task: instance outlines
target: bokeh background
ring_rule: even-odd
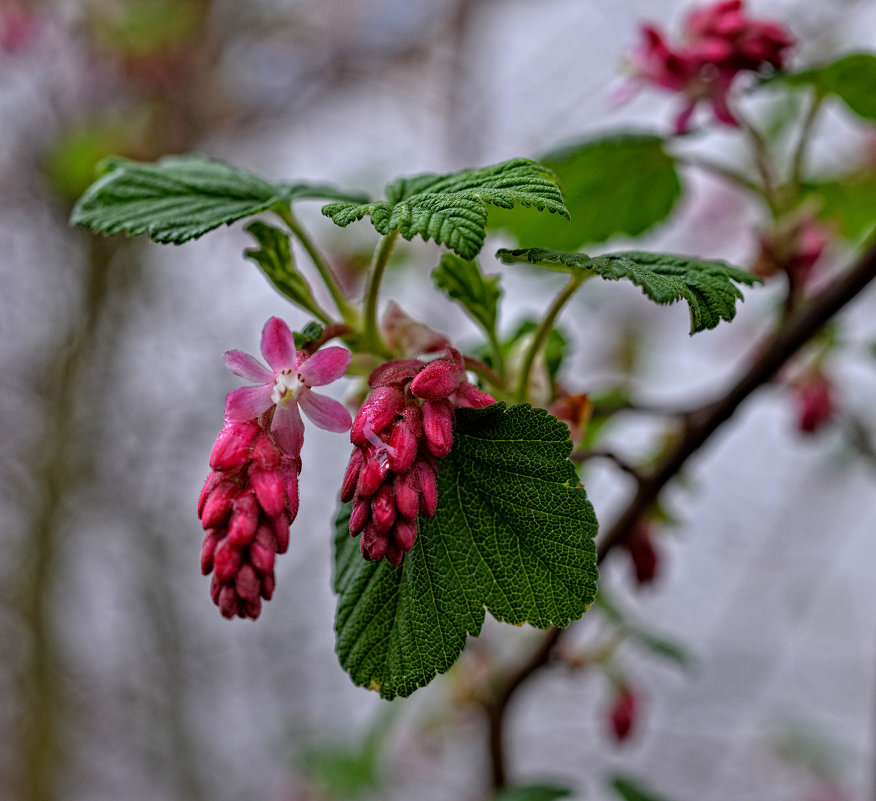
[[[278,563],[278,592],[257,623],[220,619],[197,568],[201,531],[194,510],[227,392],[237,384],[222,366],[221,353],[232,346],[256,353],[262,323],[276,313],[298,328],[304,322],[241,255],[248,238],[236,225],[179,248],[93,237],[66,225],[70,206],[108,153],[143,159],[193,149],[272,177],[327,181],[375,193],[395,175],[486,164],[621,127],[669,130],[674,108],[671,98],[647,91],[621,107],[614,100],[642,18],[677,27],[690,4],[667,0],[614,3],[507,0],[74,0],[31,4],[1,0],[0,5],[0,747],[0,797],[12,801],[313,801],[359,798],[477,801],[488,787],[484,725],[466,690],[486,669],[528,647],[536,633],[490,623],[453,672],[409,699],[389,704],[352,685],[334,657],[330,523],[350,446],[343,438],[308,429],[293,547]],[[621,653],[623,669],[643,697],[633,740],[618,748],[605,729],[611,686],[597,671],[546,670],[517,698],[508,723],[513,778],[574,784],[581,799],[613,798],[605,777],[623,769],[677,800],[866,799],[876,793],[876,468],[838,425],[812,438],[799,435],[789,390],[779,383],[761,391],[695,460],[667,498],[676,523],[661,541],[661,573],[655,586],[636,592],[625,558],[605,565],[603,582],[638,621],[683,643],[693,659],[686,669],[631,647]],[[611,285],[582,293],[562,318],[578,349],[564,377],[585,392],[623,376],[650,402],[685,407],[718,393],[748,356],[778,297],[774,287],[750,291],[734,325],[688,339],[685,309],[650,307],[637,291]],[[671,220],[646,236],[646,245],[749,264],[756,253],[757,210],[718,180],[690,173],[684,201]],[[876,8],[867,0],[761,0],[751,11],[784,21],[799,39],[796,64],[876,45]],[[876,365],[867,344],[876,340],[876,294],[870,290],[844,314],[842,329],[851,344],[835,367],[843,413],[875,426]],[[466,343],[476,332],[459,310],[439,301],[427,277],[440,251],[417,241],[400,249],[410,267],[392,270],[385,289],[413,314]],[[375,240],[369,225],[337,231],[314,204],[300,214],[352,285]],[[541,312],[557,284],[486,257],[485,272],[503,272],[503,327]],[[874,140],[836,109],[819,128],[812,159],[828,170],[861,159]],[[601,520],[610,520],[631,487],[609,467],[589,470],[586,483]],[[648,452],[659,431],[654,421],[626,420],[611,435],[615,448],[632,457]],[[738,147],[729,131],[706,136],[702,148],[726,155]],[[583,644],[599,635],[599,623],[579,626],[572,640]],[[840,266],[849,252],[838,242],[827,257]]]

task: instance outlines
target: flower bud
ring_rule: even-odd
[[[356,536],[362,530],[371,518],[371,504],[366,498],[358,497],[353,501],[352,510],[349,525],[350,534]]]
[[[456,391],[457,407],[482,408],[496,403],[496,399],[481,390],[473,384],[464,380]]]
[[[633,565],[637,582],[641,585],[647,584],[653,581],[658,573],[659,563],[659,557],[653,541],[651,524],[647,521],[640,521],[624,545],[629,555]]]
[[[414,396],[427,401],[436,401],[446,398],[458,388],[463,375],[454,363],[445,359],[438,359],[426,365],[412,381],[410,387],[411,391]]]
[[[391,485],[384,483],[374,496],[371,505],[371,512],[373,524],[378,531],[382,533],[388,532],[392,527],[395,521],[396,515],[395,501]]]
[[[625,741],[631,734],[637,715],[639,705],[637,696],[629,686],[623,685],[618,691],[609,712],[609,723],[614,738],[619,742]]]
[[[228,470],[240,467],[249,459],[249,453],[254,439],[261,429],[255,420],[243,423],[225,423],[211,451],[209,462],[210,467],[215,470]]]
[[[375,389],[363,404],[356,416],[351,429],[351,440],[354,444],[362,446],[368,445],[373,436],[384,430],[404,407],[404,397],[401,391],[393,386],[380,386]]]
[[[418,359],[402,359],[384,363],[375,369],[369,376],[368,385],[373,388],[404,383],[415,377],[424,366],[424,362]]]
[[[439,401],[426,401],[422,408],[424,435],[428,449],[435,457],[442,458],[448,455],[452,447],[454,414],[451,405],[445,400]]]
[[[217,527],[226,521],[231,510],[231,504],[239,489],[238,485],[230,481],[223,481],[216,486],[206,499],[201,516],[202,525],[205,529]]]
[[[402,419],[393,426],[390,436],[387,450],[389,467],[396,473],[404,473],[408,471],[417,455],[418,439],[406,421]]]
[[[348,502],[353,499],[355,492],[359,477],[360,471],[364,463],[364,459],[362,451],[358,448],[354,448],[344,478],[341,491],[341,502]]]
[[[419,510],[420,496],[415,474],[414,476],[412,471],[403,475],[397,475],[394,480],[393,484],[396,506],[401,516],[410,520],[414,520]]]

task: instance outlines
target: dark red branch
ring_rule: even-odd
[[[770,381],[783,366],[835,315],[858,295],[876,276],[876,245],[872,245],[854,265],[805,306],[799,307],[782,328],[763,344],[756,359],[726,394],[715,401],[685,415],[686,427],[679,441],[651,471],[638,473],[637,490],[626,509],[600,540],[598,546],[598,562],[602,562],[612,549],[624,543],[643,514],[650,508],[666,485],[754,391]],[[493,787],[505,787],[507,776],[504,743],[504,721],[508,706],[517,690],[550,661],[554,649],[565,631],[554,627],[550,629],[528,658],[515,670],[504,677],[485,708],[488,717]]]

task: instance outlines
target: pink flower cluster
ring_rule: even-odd
[[[685,21],[683,42],[675,48],[669,46],[660,31],[650,25],[642,26],[643,41],[632,57],[635,76],[642,82],[685,95],[686,101],[676,120],[676,133],[686,132],[696,105],[702,101],[710,102],[716,120],[728,125],[738,124],[728,105],[728,94],[735,77],[742,71],[758,71],[766,67],[782,69],[787,51],[794,42],[788,31],[776,23],[746,17],[742,0],[722,0],[692,12]]]
[[[372,372],[368,382],[372,390],[353,422],[350,438],[355,447],[343,482],[341,500],[353,502],[349,526],[351,535],[362,534],[361,549],[365,559],[376,561],[386,557],[391,564],[398,565],[413,545],[417,534],[417,514],[433,517],[437,506],[437,484],[438,460],[448,455],[452,446],[455,409],[461,407],[485,407],[496,400],[464,379],[465,369],[461,353],[448,347],[442,356],[428,363],[417,359],[406,359],[387,362]]]
[[[276,445],[268,429],[255,419],[244,423],[226,423],[217,439],[210,456],[211,473],[199,498],[198,514],[206,534],[202,547],[201,564],[203,575],[213,572],[210,595],[224,617],[258,618],[261,610],[261,600],[271,600],[275,584],[274,565],[276,554],[286,552],[289,542],[289,528],[298,511],[298,477],[301,467],[300,458],[284,455]]]
[[[311,387],[328,384],[347,372],[352,354],[342,347],[329,347],[312,354],[296,350],[292,333],[284,321],[272,316],[262,331],[261,351],[270,369],[240,350],[228,351],[223,359],[231,372],[256,384],[231,391],[226,400],[225,424],[210,454],[211,473],[200,496],[198,514],[206,533],[201,555],[202,573],[213,573],[211,595],[224,617],[258,618],[262,599],[270,600],[275,586],[274,563],[276,554],[286,552],[289,542],[289,528],[298,512],[298,476],[300,472],[304,428],[299,409],[318,427],[340,433],[351,428],[351,415],[341,403],[313,391]]]

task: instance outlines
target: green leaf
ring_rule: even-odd
[[[563,192],[571,218],[571,224],[551,215],[538,215],[525,211],[512,215],[502,212],[491,215],[490,226],[510,231],[520,246],[547,246],[563,250],[574,250],[588,244],[599,243],[618,235],[638,236],[669,216],[681,195],[681,186],[673,157],[666,152],[662,137],[642,134],[620,134],[571,145],[539,158],[540,162],[553,171]]]
[[[305,325],[301,332],[293,331],[293,338],[296,349],[300,350],[309,343],[317,341],[323,335],[324,327],[313,320]]]
[[[660,304],[669,304],[683,299],[688,302],[691,319],[691,334],[716,327],[721,320],[731,321],[736,315],[736,300],[742,300],[743,296],[736,284],[752,285],[763,281],[749,273],[720,261],[707,261],[676,255],[639,252],[620,252],[593,257],[580,253],[568,253],[543,249],[531,248],[516,250],[499,250],[496,255],[506,263],[526,262],[565,272],[590,271],[608,280],[628,279],[641,288],[646,296]]]
[[[331,321],[314,299],[309,284],[294,266],[289,237],[283,230],[259,221],[255,221],[246,226],[246,231],[252,235],[258,243],[260,247],[244,250],[244,257],[256,263],[274,286],[285,296],[326,323]]]
[[[71,223],[105,234],[147,235],[156,242],[180,244],[221,226],[264,211],[278,203],[290,203],[296,199],[350,197],[329,187],[306,184],[272,183],[250,173],[201,156],[167,156],[151,165],[113,158],[103,161],[101,177],[86,190],[73,209]]]
[[[826,95],[832,94],[840,98],[852,112],[867,120],[876,121],[876,53],[854,53],[842,57],[826,64],[799,72],[779,75],[776,80],[787,85],[801,87],[812,87],[819,93]]]
[[[611,780],[610,785],[620,797],[626,801],[665,801],[664,797],[658,795],[635,780],[626,775],[616,775]]]
[[[836,229],[839,234],[851,242],[859,242],[867,237],[876,225],[876,169],[868,169],[864,168],[848,174],[811,182],[804,187],[808,197],[818,206],[818,216]]]
[[[336,564],[334,584],[339,600],[336,621],[339,660],[357,685],[379,690],[384,697],[406,696],[450,668],[464,647],[466,636],[479,634],[486,608],[499,620],[517,624],[527,622],[536,627],[563,626],[580,617],[595,597],[597,572],[593,539],[597,526],[594,512],[568,458],[571,448],[567,427],[541,409],[522,404],[507,408],[501,403],[480,410],[459,409],[451,454],[439,463],[439,506],[433,519],[420,518],[418,539],[399,567],[363,560],[358,543],[348,533],[349,505],[343,506],[336,522]]]
[[[369,215],[375,229],[384,236],[396,231],[410,241],[416,234],[446,246],[465,259],[473,259],[481,250],[485,238],[489,205],[509,209],[517,205],[546,210],[568,218],[562,195],[551,172],[532,160],[518,158],[484,168],[467,170],[447,175],[428,174],[397,180],[386,187],[386,200],[365,204],[342,202],[325,205],[321,211],[342,228]]]
[[[454,300],[460,303],[491,338],[495,334],[497,317],[497,305],[501,294],[498,277],[484,277],[476,260],[468,261],[461,258],[452,253],[443,254],[440,264],[432,273],[433,279],[438,287],[443,290]]]
[[[509,787],[501,791],[494,797],[493,801],[554,801],[571,796],[572,792],[571,788],[550,784],[534,784],[525,786]]]

